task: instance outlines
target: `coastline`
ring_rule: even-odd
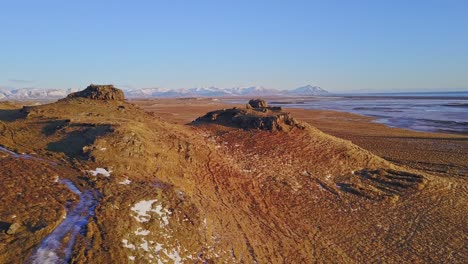
[[[351,113],[327,110],[316,110],[284,107],[286,111],[291,113],[295,118],[308,123],[326,133],[349,141],[379,156],[396,164],[423,171],[438,176],[455,178],[465,181],[468,174],[468,136],[457,134],[423,132],[400,128],[390,127],[384,124],[372,122],[375,118]],[[171,123],[186,124],[210,111],[237,106],[241,108],[245,105],[227,104],[218,99],[204,99],[161,99],[131,100],[146,111],[154,113],[158,117]]]

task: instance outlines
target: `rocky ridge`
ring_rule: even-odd
[[[84,98],[96,100],[105,100],[124,101],[125,97],[123,91],[114,87],[113,85],[99,85],[91,84],[84,90],[77,92],[69,94],[65,99],[80,98]]]
[[[236,107],[229,109],[225,109],[208,112],[207,114],[196,119],[192,124],[212,123],[232,127],[236,127],[248,130],[253,129],[271,131],[289,131],[295,128],[304,129],[304,125],[293,118],[289,113],[283,112],[281,107],[268,107],[267,101],[260,99],[251,99],[244,110]]]
[[[442,180],[397,166],[347,141],[330,136],[309,125],[303,127],[280,108],[270,107],[262,100],[252,101],[248,107],[216,111],[193,127],[160,120],[158,115],[145,112],[133,104],[83,92],[80,96],[32,108],[30,115],[22,115],[19,108],[0,105],[0,143],[11,151],[0,152],[0,177],[5,186],[1,202],[9,206],[0,207],[0,263],[26,262],[31,253],[63,221],[68,209],[79,207],[83,199],[77,194],[92,191],[99,204],[89,212],[93,215],[80,231],[74,244],[66,236],[59,242],[70,246],[71,253],[68,258],[48,248],[43,255],[57,257],[64,263],[302,263],[433,262],[464,263],[463,238],[451,235],[452,231],[466,233],[466,194],[455,196],[455,187]],[[61,182],[66,178],[80,190],[72,192]]]

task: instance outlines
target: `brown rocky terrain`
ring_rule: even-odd
[[[94,90],[106,95],[104,100],[92,93],[84,92],[56,103],[24,108],[2,103],[0,109],[0,145],[6,149],[0,151],[1,175],[4,185],[1,206],[0,262],[5,263],[58,261],[81,263],[307,263],[426,262],[464,263],[467,259],[467,181],[437,176],[410,168],[396,165],[348,141],[331,136],[306,123],[285,121],[292,118],[277,109],[268,109],[266,105],[256,105],[249,109],[226,110],[209,114],[190,126],[163,121],[165,115],[146,112],[103,87],[95,86]],[[261,120],[263,124],[276,124],[289,129],[272,129],[277,125],[245,126],[246,121],[236,122],[237,118],[244,120]]]
[[[304,129],[304,126],[297,121],[289,114],[281,111],[281,107],[268,107],[266,101],[258,99],[256,100],[250,100],[245,109],[240,109],[236,107],[229,109],[218,110],[209,112],[205,115],[198,118],[193,122],[194,124],[205,123],[210,123],[217,124],[245,129],[255,129],[271,131],[289,131],[295,128]]]
[[[123,101],[125,98],[123,91],[114,87],[113,85],[98,85],[90,84],[85,90],[69,94],[65,100],[69,99],[78,98],[86,98],[96,100],[112,100]]]

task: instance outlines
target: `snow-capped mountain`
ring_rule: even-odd
[[[274,89],[269,89],[262,86],[253,86],[249,87],[245,87],[233,88],[230,89],[233,95],[244,96],[266,96],[274,94],[276,94],[281,91],[279,91]]]
[[[151,88],[124,90],[126,97],[131,98],[166,98],[189,97],[234,97],[238,96],[249,97],[276,96],[321,96],[330,95],[327,91],[317,86],[306,85],[292,90],[282,90],[272,89],[261,86],[233,87],[231,88],[205,87],[201,87],[185,89]],[[0,100],[21,100],[44,99],[57,99],[66,97],[70,93],[77,91],[77,89],[50,89],[32,88],[10,89],[0,89]]]
[[[329,95],[329,92],[321,88],[321,87],[309,85],[304,86],[300,87],[299,87],[290,91],[287,91],[288,96],[289,95],[300,96],[318,96]]]
[[[319,96],[330,95],[327,91],[317,86],[306,85],[292,90],[279,90],[266,88],[262,86],[235,87],[229,88],[207,87],[183,89],[175,89],[153,88],[130,90],[125,91],[126,96],[130,98],[162,97],[168,98],[171,97],[220,97],[243,96],[253,96],[257,97],[260,96]]]
[[[54,89],[32,88],[21,88],[19,89],[13,89],[9,90],[5,89],[0,89],[0,100],[19,100],[40,99],[56,99],[66,97],[70,93],[77,91],[77,89]]]
[[[125,91],[126,95],[130,97],[159,97],[163,94],[171,91],[169,90],[171,89],[161,88],[143,88],[145,89],[127,90]]]

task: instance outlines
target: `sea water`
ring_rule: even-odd
[[[323,97],[284,98],[268,99],[270,105],[288,108],[318,109],[323,110],[331,110],[347,112],[373,117],[375,122],[385,124],[389,126],[410,129],[419,131],[452,133],[463,134],[468,134],[468,92],[454,92],[442,93],[433,92],[429,93],[397,93],[377,94],[355,95],[338,95]],[[238,99],[236,100],[228,100],[233,103],[246,103]]]

